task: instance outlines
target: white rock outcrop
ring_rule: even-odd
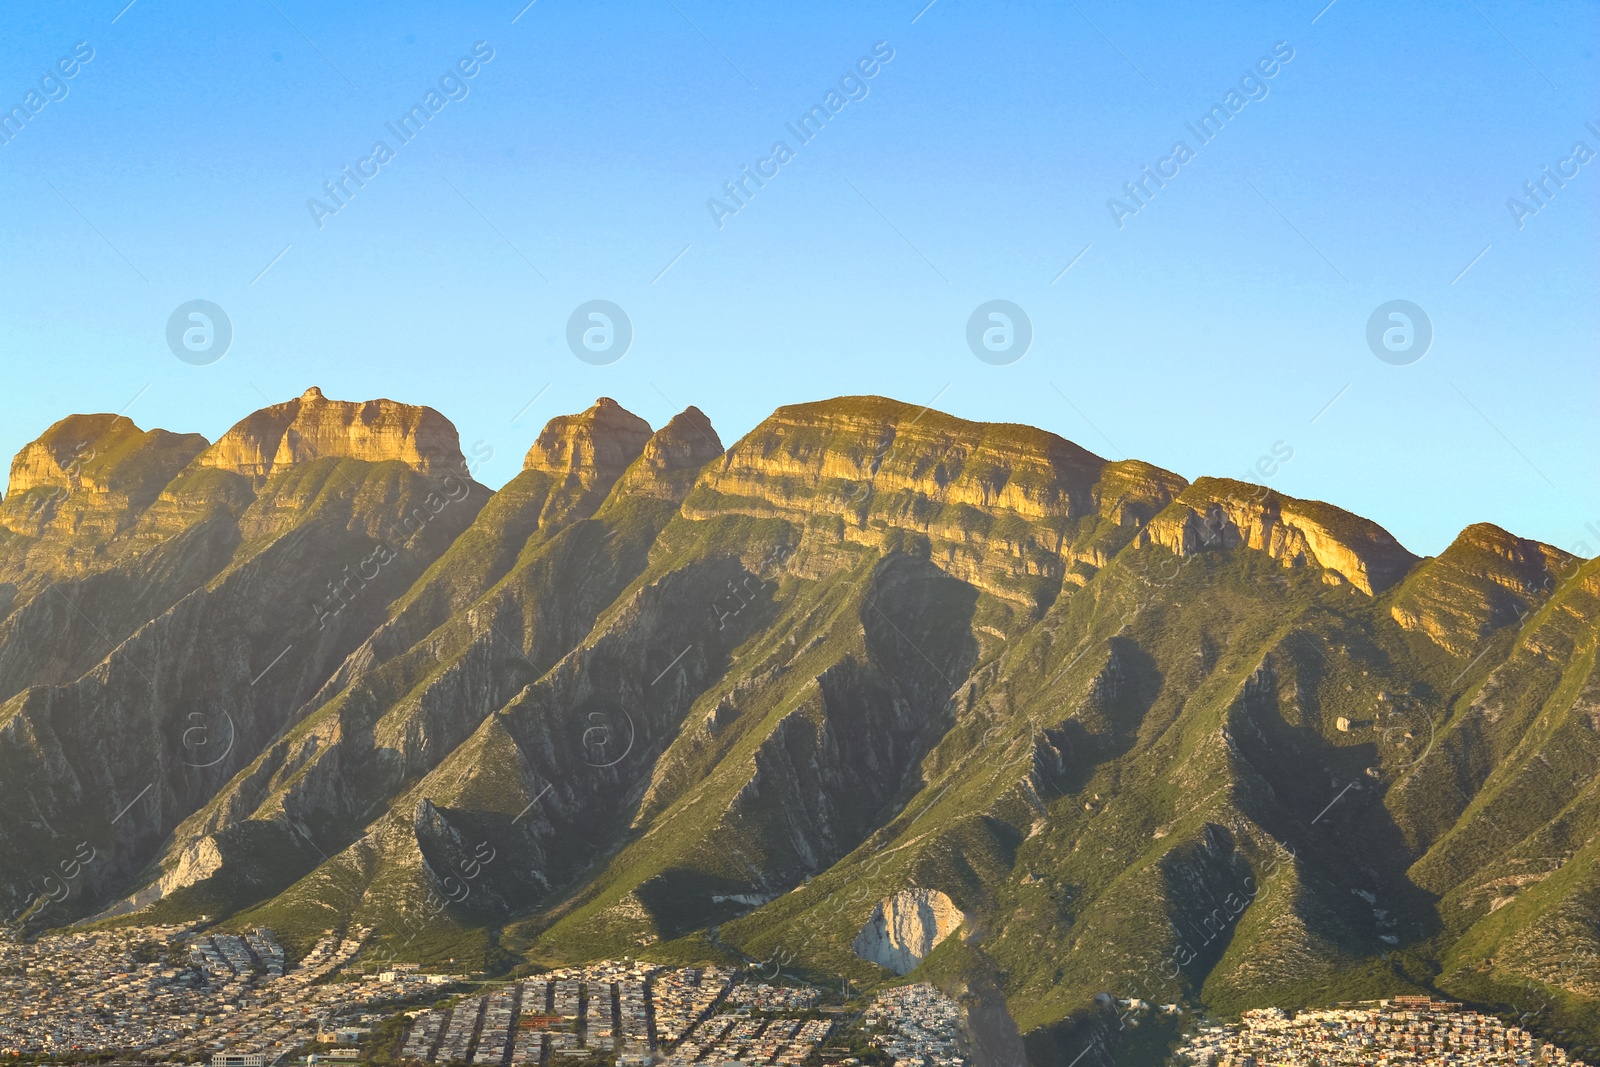
[[[180,889],[186,888],[211,876],[224,866],[224,858],[213,836],[207,835],[192,842],[182,849],[175,865],[163,872],[160,878],[149,883],[130,896],[114,902],[92,917],[96,920],[132,913],[154,904]]]
[[[855,954],[901,975],[909,973],[946,938],[953,933],[966,921],[966,917],[945,893],[935,890],[913,888],[900,891],[880,901],[852,944]]]

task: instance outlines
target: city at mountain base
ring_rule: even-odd
[[[216,1067],[331,1063],[607,1067],[770,1065],[774,1067],[956,1067],[1007,1062],[958,1001],[928,982],[894,982],[871,994],[786,979],[779,968],[676,967],[629,959],[599,961],[499,982],[397,964],[381,970],[361,962],[371,931],[322,938],[304,959],[290,966],[272,931],[259,928],[241,937],[171,925],[49,936],[29,946],[0,943],[8,993],[31,1007],[0,1024],[0,1055],[26,1062],[208,1063]],[[1359,1067],[1371,1064],[1588,1065],[1516,1023],[1424,995],[1402,996],[1291,1013],[1277,1008],[1247,1010],[1236,1024],[1213,1020],[1180,1007],[1103,996],[1101,1005],[1125,1035],[1093,1035],[1074,1059],[1118,1063],[1180,1063],[1219,1067],[1277,1064]]]

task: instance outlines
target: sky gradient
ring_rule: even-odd
[[[1204,5],[1119,5],[1093,0],[985,5],[955,0],[769,7],[669,0],[597,5],[558,0],[341,11],[299,0],[248,0],[227,10],[172,0],[11,4],[0,22],[0,109],[46,100],[1,146],[0,452],[8,456],[68,412],[124,411],[140,425],[218,436],[250,411],[319,385],[329,397],[428,403],[495,455],[475,473],[491,486],[511,478],[544,421],[610,395],[655,426],[694,403],[730,444],[781,404],[877,392],[969,418],[1041,425],[1109,458],[1138,457],[1186,475],[1246,476],[1262,457],[1293,450],[1264,483],[1369,516],[1418,553],[1437,553],[1468,523],[1485,520],[1588,556],[1600,553],[1597,197],[1600,158],[1578,163],[1575,144],[1600,154],[1593,5],[1477,0]],[[1032,320],[1033,344],[1020,361],[994,366],[968,350],[967,317],[990,299],[1012,300]],[[223,307],[234,330],[228,354],[207,366],[176,359],[165,336],[173,309],[197,298]],[[633,324],[627,355],[603,366],[577,359],[566,342],[568,315],[592,298],[619,304]],[[1434,330],[1426,356],[1401,366],[1377,358],[1366,339],[1373,309],[1398,298],[1422,307]],[[772,175],[731,215],[707,205],[749,166]],[[805,143],[789,127],[833,90],[843,106]],[[442,106],[408,142],[389,128],[432,90]],[[324,185],[365,164],[368,175],[330,215]],[[1190,128],[1216,104],[1229,116],[1209,142]],[[83,41],[94,54],[67,79],[56,65]]]

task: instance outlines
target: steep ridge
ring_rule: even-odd
[[[71,682],[31,685],[0,706],[0,790],[23,816],[0,830],[0,869],[10,873],[0,895],[24,910],[36,865],[63,836],[93,841],[104,860],[86,871],[72,908],[82,911],[126,883],[178,821],[212,797],[233,771],[287,724],[288,716],[378,621],[387,602],[409,586],[455,536],[488,494],[465,479],[448,474],[438,485],[403,464],[373,457],[371,461],[327,458],[278,465],[237,511],[193,508],[232,528],[207,534],[205,561],[185,568],[180,553],[197,545],[175,537],[178,554],[163,557],[170,566],[142,573],[138,558],[86,591],[127,595],[160,610],[122,639],[106,642],[89,672]],[[168,499],[173,509],[233,476],[203,469],[204,452],[171,481],[145,515],[147,519]],[[75,615],[127,622],[136,617],[127,604],[84,601],[74,602]],[[241,503],[224,481],[220,495],[233,507]],[[47,628],[51,616],[16,620]]]
[[[144,623],[217,574],[237,541],[232,518],[243,504],[222,497],[176,513],[162,502],[170,482],[208,444],[199,434],[180,435],[161,430],[142,431],[125,417],[104,414],[67,417],[21,450],[13,461],[9,495],[0,506],[0,701],[33,684],[62,684],[83,675]]]
[[[652,435],[648,423],[624,409],[613,400],[601,397],[593,407],[578,415],[555,417],[529,449],[523,468],[551,473],[562,486],[580,486],[587,490],[600,489],[602,496],[644,450]]]
[[[222,516],[174,531],[156,546],[85,576],[54,581],[0,623],[0,701],[30,686],[66,684],[82,676],[113,651],[136,630],[215,577],[229,561],[240,539],[232,516]]]
[[[620,947],[673,936],[742,914],[827,869],[878,826],[913,782],[918,761],[950,724],[942,704],[978,646],[968,630],[976,602],[971,592],[924,561],[898,554],[822,581],[785,575],[772,565],[745,561],[737,586],[750,598],[748,606],[728,616],[723,606],[703,612],[714,633],[757,626],[736,649],[723,672],[703,686],[678,736],[654,764],[638,770],[639,801],[627,845],[580,898],[579,907],[546,931],[536,921],[521,933],[539,937],[539,950],[564,956],[592,944]],[[786,530],[771,527],[776,547],[762,562],[781,556]],[[729,594],[713,587],[704,590],[707,604]]]
[[[400,796],[374,829],[248,918],[292,932],[325,920],[330,907],[383,930],[388,947],[404,950],[419,926],[464,929],[504,916],[521,902],[573,883],[625,823],[638,769],[672,736],[704,670],[702,656],[715,665],[732,635],[702,622],[688,633],[706,642],[679,663],[678,685],[650,686],[646,671],[669,647],[660,635],[685,636],[679,619],[694,619],[705,581],[722,585],[738,568],[726,563],[706,574],[692,567],[622,597],[622,606],[587,641],[479,726],[476,732],[413,789]],[[442,898],[459,902],[450,916],[437,918],[429,902]],[[457,892],[466,873],[470,894]]]
[[[1600,929],[1594,925],[1600,882],[1600,675],[1596,669],[1596,645],[1600,638],[1600,570],[1592,563],[1573,569],[1517,631],[1509,651],[1459,701],[1406,789],[1391,800],[1397,811],[1433,816],[1438,827],[1455,814],[1410,872],[1418,884],[1440,894],[1450,940],[1444,982],[1470,996],[1532,984],[1560,995],[1596,996],[1595,965],[1600,962]]]
[[[616,480],[653,440],[648,425],[606,397],[583,413],[551,419],[528,452],[522,472],[493,496],[480,520],[471,525],[445,559],[397,603],[394,613],[332,679],[326,697],[344,687],[351,679],[412,647],[500,581],[531,549],[576,522],[589,518],[604,502]],[[701,451],[682,454],[682,463],[663,466],[662,477],[681,469],[697,468],[712,457],[703,454],[703,440],[718,441],[708,422],[692,408],[699,420],[677,416],[657,437],[664,441],[685,439]]]
[[[239,908],[306,872],[314,861],[296,856],[291,843],[302,825],[328,850],[359,835],[389,801],[465,741],[479,723],[583,639],[599,613],[646,564],[645,550],[708,455],[721,455],[714,433],[699,412],[677,416],[642,448],[631,431],[639,421],[607,400],[580,416],[560,416],[540,438],[548,448],[578,438],[603,465],[631,453],[633,479],[653,491],[638,501],[621,500],[590,518],[597,486],[613,484],[624,471],[570,469],[571,482],[587,485],[574,509],[548,514],[561,488],[537,470],[523,473],[542,487],[546,522],[528,525],[533,508],[520,505],[532,495],[513,488],[516,508],[485,507],[418,585],[448,588],[453,614],[401,652],[381,655],[373,649],[419,619],[414,595],[399,600],[389,620],[352,655],[304,713],[295,729],[242,770],[214,802],[179,828],[156,877],[131,903],[143,905],[188,889],[172,906],[183,909],[199,898]],[[524,542],[508,570],[483,567],[484,545],[501,546],[504,559],[519,536]],[[200,866],[188,859],[203,852],[214,859]]]

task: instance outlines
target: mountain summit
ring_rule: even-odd
[[[296,399],[259,410],[235,425],[198,458],[201,466],[229,471],[261,480],[279,469],[324,457],[347,458],[368,462],[399,461],[425,475],[437,475],[465,468],[455,427],[434,409],[378,399],[361,403],[330,400],[314,385]]]
[[[627,411],[610,398],[601,397],[591,408],[580,414],[553,418],[530,449],[523,469],[544,471],[561,476],[590,489],[602,481],[607,487],[640,455],[652,435],[648,423]]]

